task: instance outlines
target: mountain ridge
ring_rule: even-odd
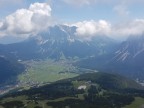
[[[90,56],[107,53],[109,50],[113,50],[113,44],[115,45],[116,43],[111,39],[105,36],[97,36],[92,40],[94,41],[87,41],[81,40],[77,37],[75,35],[75,29],[74,27],[62,26],[55,26],[48,29],[48,30],[38,34],[37,36],[33,36],[29,39],[26,40],[22,42],[5,45],[1,45],[0,48],[1,52],[3,52],[9,56],[13,56],[17,59],[32,59],[37,58],[35,59],[48,58],[57,58],[61,55],[58,53],[62,52],[66,57],[66,58],[70,57],[74,57],[76,56],[81,58],[85,57]]]

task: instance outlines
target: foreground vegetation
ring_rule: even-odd
[[[136,108],[143,104],[142,103],[144,95],[143,87],[140,86],[140,85],[133,81],[124,77],[117,75],[108,74],[104,73],[98,73],[100,72],[96,73],[92,73],[81,75],[77,77],[69,79],[61,80],[48,85],[43,86],[38,88],[32,88],[32,89],[19,92],[11,93],[1,98],[0,103],[0,108]],[[134,103],[139,103],[140,104],[136,104]]]
[[[123,108],[143,108],[144,106],[144,98],[139,97],[135,97],[135,101],[134,101],[129,105],[128,105]]]

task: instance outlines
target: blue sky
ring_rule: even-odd
[[[66,1],[76,1],[74,2],[81,1],[77,4],[76,2],[75,4],[71,3],[67,3],[62,0],[51,0],[50,2],[49,0],[52,9],[52,13],[54,17],[65,22],[74,22],[86,20],[101,20],[99,19],[107,20],[111,22],[117,22],[126,20],[140,18],[138,19],[144,18],[144,13],[143,15],[144,7],[143,8],[144,3],[140,0],[121,0],[121,2],[113,2],[119,0],[86,0],[86,1],[90,1],[90,3],[88,4],[84,4],[81,2],[85,1],[85,0],[64,0]],[[119,10],[115,10],[116,6],[117,7],[120,6],[120,8]],[[42,2],[42,1],[43,0],[37,0],[37,1],[38,2]],[[127,3],[123,3],[123,1],[127,1]],[[130,13],[126,14],[126,12],[127,11]],[[36,1],[36,0],[31,0],[34,2]],[[121,15],[120,11],[123,11]],[[103,1],[104,2],[99,2],[99,1]],[[47,1],[43,1],[44,2],[46,2]],[[134,2],[131,2],[132,1]]]
[[[55,24],[69,24],[69,26],[73,25],[77,26],[76,34],[79,36],[88,38],[87,37],[88,35],[91,39],[91,37],[99,35],[106,35],[113,38],[125,38],[132,35],[142,35],[144,32],[144,9],[143,4],[144,6],[144,1],[142,0],[0,0],[0,41],[8,38],[10,39],[8,40],[17,38],[19,40],[28,38],[31,35],[33,35],[42,30]]]
[[[82,2],[86,0],[79,0],[80,2],[73,4],[75,3],[68,3],[63,1],[73,1],[77,2],[77,0],[75,1],[76,0],[11,0],[12,2],[12,3],[7,0],[2,0],[2,2],[0,4],[1,8],[0,9],[0,13],[1,13],[0,17],[3,18],[13,12],[17,10],[17,9],[29,7],[29,6],[31,3],[40,2],[48,2],[50,5],[52,9],[52,15],[57,19],[61,21],[68,22],[73,22],[87,20],[92,20],[90,19],[97,20],[102,19],[107,20],[113,22],[118,22],[122,20],[125,20],[139,18],[144,18],[144,14],[143,13],[144,9],[143,4],[144,6],[144,2],[141,1],[143,0],[125,0],[127,3],[123,3],[124,0],[122,0],[120,1],[122,2],[115,2],[112,0],[107,0],[107,3],[106,0],[102,0],[104,2],[99,2],[100,0],[87,0],[91,2],[88,4],[83,4]],[[118,6],[120,5],[121,7],[121,9],[117,10],[113,9]],[[125,8],[122,15],[121,16],[119,11],[122,11],[122,7],[123,8]],[[125,11],[129,11],[128,15],[124,13]]]

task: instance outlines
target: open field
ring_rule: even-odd
[[[29,85],[38,84],[49,83],[57,81],[63,79],[74,77],[78,75],[77,70],[77,69],[70,64],[65,63],[67,62],[62,61],[56,62],[51,60],[48,60],[44,61],[35,62],[37,61],[31,61],[24,63],[28,65],[27,67],[27,71],[20,75],[19,75],[18,79],[19,79],[20,84]]]

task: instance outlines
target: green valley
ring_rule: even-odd
[[[78,75],[79,75],[78,70],[78,69],[73,66],[69,63],[68,63],[65,61],[57,61],[57,62],[53,60],[47,60],[43,61],[27,61],[23,63],[27,66],[27,67],[26,71],[19,75],[18,77],[18,81],[21,82],[18,84],[26,86],[39,84],[44,84],[49,83],[60,80],[74,77]]]

